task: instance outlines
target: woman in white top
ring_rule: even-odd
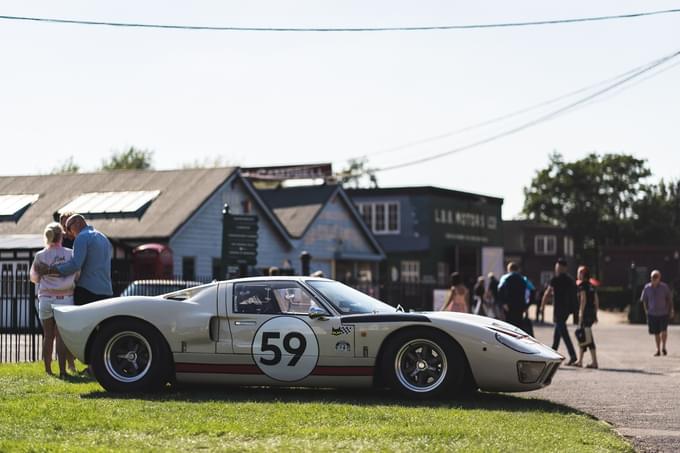
[[[37,308],[39,317],[42,323],[44,332],[43,347],[43,356],[46,373],[52,374],[51,365],[54,339],[56,338],[60,377],[66,377],[66,361],[67,353],[70,357],[69,366],[75,372],[72,356],[67,350],[59,335],[54,319],[52,306],[60,304],[67,305],[73,305],[73,293],[77,276],[73,275],[64,277],[57,275],[47,275],[39,276],[34,267],[37,262],[46,264],[51,266],[65,262],[71,259],[73,255],[72,249],[62,247],[62,240],[64,236],[64,231],[59,223],[55,222],[48,224],[44,232],[44,236],[46,247],[37,253],[32,264],[30,273],[31,281],[36,284],[36,292],[38,296]]]

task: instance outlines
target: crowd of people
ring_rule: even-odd
[[[518,263],[508,262],[507,272],[498,280],[492,272],[485,278],[480,276],[470,292],[459,272],[452,272],[450,294],[441,310],[479,314],[503,320],[523,330],[533,336],[533,325],[529,316],[529,307],[536,305],[536,322],[543,322],[545,306],[551,303],[553,307],[553,323],[554,327],[552,347],[556,352],[563,340],[569,356],[568,365],[582,368],[586,351],[590,351],[591,361],[586,367],[595,369],[599,367],[596,351],[596,347],[592,326],[598,322],[599,300],[597,289],[598,282],[592,278],[587,266],[578,267],[576,280],[567,271],[567,261],[560,258],[555,263],[554,276],[538,291],[533,283],[521,273]],[[667,355],[666,345],[668,324],[674,317],[672,292],[666,283],[661,281],[661,273],[655,269],[650,276],[650,281],[643,289],[640,299],[647,317],[649,335],[654,335],[656,347],[654,356]],[[578,355],[568,329],[568,321],[571,316],[577,327],[574,332],[579,349]]]

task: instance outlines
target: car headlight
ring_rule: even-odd
[[[495,337],[498,342],[511,349],[517,352],[528,354],[536,354],[540,352],[539,348],[536,347],[536,343],[532,341],[528,341],[525,339],[516,337],[496,332]]]
[[[545,362],[518,361],[517,366],[518,377],[520,382],[523,383],[529,384],[537,382],[542,373],[546,366]]]

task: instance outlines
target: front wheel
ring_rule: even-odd
[[[141,392],[160,390],[168,380],[170,372],[170,353],[165,341],[156,329],[144,322],[134,319],[114,320],[103,326],[98,333],[92,346],[91,363],[92,370],[97,381],[107,390],[113,392]]]
[[[452,340],[442,333],[425,329],[419,329],[399,333],[390,339],[383,357],[382,372],[387,379],[388,386],[404,395],[411,397],[423,397],[427,398],[441,395],[447,393],[450,397],[458,394],[461,390],[467,366],[462,351]]]

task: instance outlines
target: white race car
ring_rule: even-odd
[[[173,382],[332,387],[385,386],[410,396],[454,396],[467,389],[510,392],[534,390],[548,385],[564,358],[514,326],[494,319],[468,314],[445,312],[406,313],[340,283],[328,279],[304,277],[256,277],[217,282],[154,297],[137,296],[114,298],[82,306],[58,306],[54,308],[56,322],[67,347],[83,362],[89,364],[98,382],[111,392],[153,391]]]

